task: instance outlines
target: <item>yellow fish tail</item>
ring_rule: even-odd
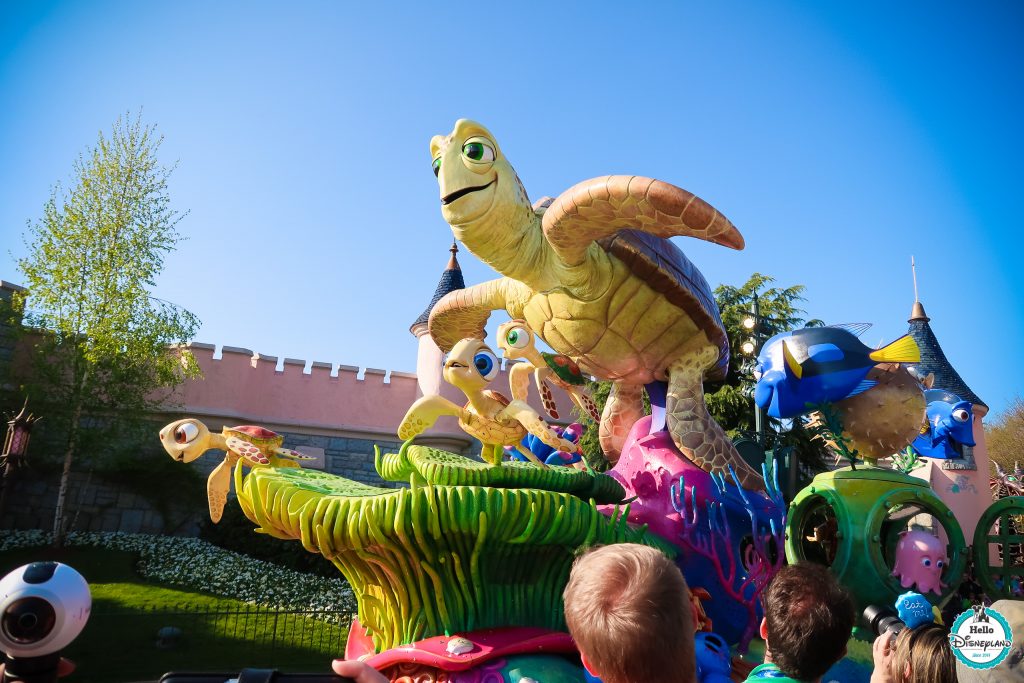
[[[913,363],[920,362],[920,350],[913,338],[908,335],[904,336],[884,347],[869,354],[869,358],[877,362],[904,363]]]

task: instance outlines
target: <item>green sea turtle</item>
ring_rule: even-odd
[[[698,270],[668,238],[674,236],[693,236],[740,250],[744,240],[731,222],[694,194],[660,181],[634,176],[607,176],[582,182],[546,205],[534,209],[520,180],[488,130],[474,121],[458,120],[451,135],[433,137],[430,147],[434,170],[439,182],[442,213],[456,237],[474,254],[506,276],[447,294],[433,309],[429,321],[430,334],[443,351],[465,337],[482,337],[491,310],[505,310],[513,318],[522,319],[555,351],[573,359],[583,371],[614,383],[601,420],[601,444],[610,461],[616,461],[630,427],[642,414],[642,388],[650,382],[667,381],[666,416],[668,429],[681,452],[706,471],[725,473],[731,464],[745,488],[764,489],[761,477],[741,459],[729,439],[709,415],[703,400],[702,379],[724,377],[728,364],[728,340],[709,286]]]
[[[413,438],[433,425],[439,417],[446,415],[458,417],[460,427],[483,444],[482,459],[492,465],[499,465],[504,454],[504,446],[513,446],[529,460],[542,467],[548,467],[520,442],[530,432],[555,449],[573,452],[577,449],[576,445],[555,435],[546,422],[523,400],[510,400],[499,393],[485,389],[500,371],[497,358],[481,339],[467,338],[456,343],[446,359],[443,371],[444,379],[464,393],[469,401],[463,408],[439,395],[422,396],[409,408],[398,429],[398,437],[404,440]]]
[[[546,411],[554,420],[560,417],[548,382],[565,391],[584,414],[599,422],[601,413],[584,388],[587,380],[576,363],[567,356],[542,352],[537,349],[533,333],[524,320],[512,320],[501,325],[497,330],[498,346],[503,352],[505,358],[513,360],[522,359],[527,362],[514,364],[509,372],[510,388],[513,398],[527,400],[529,377],[532,373]]]
[[[224,428],[221,434],[212,433],[201,420],[186,418],[167,425],[159,433],[161,444],[170,456],[180,462],[191,462],[212,449],[225,450],[225,458],[210,474],[207,482],[208,498],[211,520],[215,523],[220,522],[230,486],[231,469],[240,458],[251,467],[299,467],[295,460],[312,460],[316,458],[282,446],[284,437],[263,427],[248,425]]]

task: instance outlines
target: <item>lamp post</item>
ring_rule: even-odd
[[[27,412],[27,399],[19,413],[8,420],[8,428],[2,453],[0,453],[0,467],[2,471],[0,475],[0,516],[5,508],[7,494],[10,483],[14,475],[25,463],[27,459],[27,452],[33,426],[41,418]]]
[[[747,311],[748,315],[742,321],[742,327],[750,332],[752,336],[741,344],[741,351],[755,363],[758,354],[765,339],[763,332],[763,319],[761,315],[758,294],[754,292],[752,310]],[[755,431],[757,435],[757,442],[762,448],[766,448],[765,429],[765,420],[763,412],[760,407],[755,404]]]

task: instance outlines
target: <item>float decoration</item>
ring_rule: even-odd
[[[435,636],[512,625],[561,631],[565,629],[561,597],[577,547],[624,542],[649,543],[673,555],[670,546],[627,524],[628,506],[606,516],[591,502],[565,492],[544,490],[540,478],[559,472],[568,475],[594,476],[560,467],[545,471],[532,466],[489,468],[485,471],[521,470],[523,478],[538,477],[529,488],[499,488],[469,485],[432,485],[410,475],[410,489],[374,488],[321,472],[292,468],[256,468],[246,476],[240,462],[234,472],[239,505],[263,534],[300,540],[307,550],[320,553],[335,564],[349,582],[358,600],[358,623],[365,629],[376,652]],[[425,472],[435,460],[439,471],[453,472],[461,464],[474,476],[480,471],[467,459],[418,446],[407,446],[407,461],[420,463]],[[399,457],[383,454],[381,462],[400,461]]]
[[[943,459],[964,458],[964,446],[975,446],[972,421],[973,413],[973,406],[971,402],[962,400],[957,396],[946,391],[933,389],[923,392],[927,403],[925,424],[911,445],[922,457]]]
[[[498,347],[502,350],[504,358],[511,360],[522,359],[526,362],[514,364],[509,373],[510,390],[514,399],[526,400],[531,372],[545,409],[549,416],[556,420],[560,417],[548,384],[554,385],[567,393],[582,413],[597,422],[601,419],[600,413],[585,387],[587,380],[576,363],[566,356],[541,352],[537,349],[533,333],[524,320],[513,320],[500,325],[497,331]]]
[[[1024,469],[1021,468],[1019,462],[1015,462],[1015,466],[1013,472],[1008,472],[997,462],[991,461],[996,473],[995,477],[990,478],[990,488],[994,500],[1010,496],[1020,496],[1024,495]]]
[[[294,460],[312,460],[316,458],[282,446],[284,437],[263,427],[248,425],[233,427],[224,427],[221,434],[214,434],[198,419],[187,418],[167,425],[160,431],[159,436],[163,447],[172,458],[179,462],[190,463],[210,450],[219,449],[225,451],[225,458],[209,475],[207,486],[210,517],[214,523],[220,522],[230,488],[231,468],[237,462],[253,467],[300,467]]]
[[[500,371],[496,356],[481,339],[467,338],[456,343],[445,361],[443,372],[445,380],[463,392],[469,401],[462,408],[440,395],[427,395],[416,400],[407,412],[398,429],[399,438],[409,440],[431,427],[439,417],[446,415],[457,417],[461,429],[482,443],[482,459],[493,467],[501,464],[505,446],[512,446],[530,461],[542,467],[547,466],[520,442],[529,433],[555,449],[570,452],[577,450],[573,443],[555,436],[550,427],[523,399],[509,401],[503,394],[485,389]]]
[[[858,460],[859,452],[849,444],[851,439],[844,434],[841,417],[832,404],[825,404],[814,406],[815,411],[808,423],[807,427],[813,438],[821,441],[830,450],[835,454],[837,462],[841,458],[845,458],[849,463],[850,469],[855,470]]]
[[[919,529],[911,529],[900,533],[895,555],[895,563],[892,574],[899,579],[902,588],[915,588],[922,593],[932,593],[939,595],[946,586],[941,579],[944,567],[948,562],[944,545],[933,533]]]
[[[437,136],[430,142],[433,167],[439,182],[442,214],[466,248],[505,277],[452,292],[440,300],[430,313],[429,332],[441,350],[451,349],[461,338],[482,336],[491,311],[505,309],[513,319],[522,319],[555,351],[572,359],[585,373],[614,382],[601,422],[601,445],[610,462],[615,462],[631,426],[642,416],[642,387],[656,381],[668,381],[667,426],[680,452],[706,470],[722,473],[732,464],[742,484],[751,489],[763,489],[757,473],[743,461],[724,432],[709,415],[703,400],[703,378],[723,378],[728,366],[728,340],[709,286],[698,270],[668,238],[674,236],[691,236],[739,249],[744,243],[737,229],[714,208],[685,190],[656,180],[634,176],[607,176],[583,182],[535,210],[516,174],[487,129],[469,120],[459,120],[450,136]]]
[[[578,469],[589,469],[579,449],[571,453],[556,450],[533,435],[529,433],[521,443],[548,465],[570,465]],[[565,427],[551,426],[555,435],[572,443],[577,446],[584,431],[583,427],[578,423],[573,423]],[[525,461],[525,457],[520,454],[517,449],[508,446],[504,448],[507,459]]]
[[[759,622],[757,611],[758,598],[770,580],[784,564],[785,558],[781,550],[784,543],[785,516],[778,526],[774,517],[764,517],[760,507],[754,505],[750,494],[739,485],[738,477],[730,470],[735,486],[726,483],[724,477],[711,475],[718,490],[715,499],[706,499],[703,515],[695,501],[692,486],[687,496],[685,475],[680,475],[678,486],[672,485],[670,492],[672,505],[682,521],[681,539],[687,549],[706,559],[716,572],[718,583],[730,597],[746,607],[748,618],[739,642],[739,651],[745,652],[752,638],[756,635]],[[725,514],[725,502],[741,505],[749,515],[751,532],[750,545],[742,549],[738,557],[734,550],[733,528]],[[763,464],[762,474],[768,484],[766,494],[779,510],[786,508],[777,480],[777,468],[773,468],[773,474],[770,483]]]

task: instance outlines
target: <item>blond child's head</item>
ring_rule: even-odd
[[[566,621],[587,668],[606,683],[691,683],[695,680],[694,627],[687,586],[678,568],[662,553],[652,548],[636,544],[616,544],[591,550],[576,560],[564,593]]]

